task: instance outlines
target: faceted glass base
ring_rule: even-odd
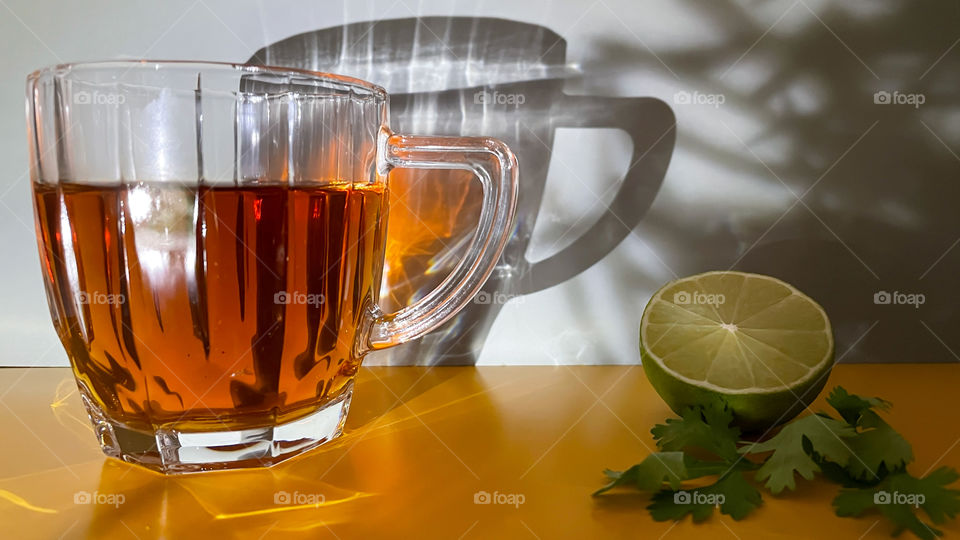
[[[323,407],[307,415],[283,424],[237,430],[190,432],[158,428],[153,432],[134,429],[107,417],[81,387],[82,398],[103,450],[106,455],[168,474],[270,466],[298,455],[333,439],[341,434],[352,398],[353,384],[351,380],[338,396]]]

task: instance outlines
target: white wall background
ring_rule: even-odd
[[[241,62],[262,46],[294,34],[354,21],[429,15],[498,16],[547,26],[566,38],[568,60],[583,69],[584,78],[570,81],[565,92],[617,96],[655,96],[671,104],[677,117],[677,146],[663,186],[642,225],[600,263],[566,283],[507,304],[494,326],[479,363],[636,363],[637,321],[650,294],[668,279],[710,269],[735,267],[780,275],[823,302],[834,319],[843,361],[958,361],[955,310],[960,228],[960,111],[957,107],[960,19],[957,4],[880,0],[840,1],[808,0],[721,2],[660,0],[508,1],[298,1],[242,2],[221,0],[56,2],[49,0],[0,0],[0,365],[66,365],[67,360],[52,329],[41,282],[30,201],[23,105],[24,78],[32,69],[55,63],[116,58],[195,59]],[[552,164],[545,201],[529,255],[536,259],[586,229],[603,210],[603,201],[584,196],[583,181],[602,194],[627,166],[628,150],[609,152],[620,143],[615,133],[577,137],[560,132],[555,149],[570,167]],[[922,307],[876,306],[870,299],[877,290],[923,292],[927,300]],[[925,94],[924,106],[874,105],[872,95],[880,90]],[[679,91],[724,95],[722,106],[673,103]]]

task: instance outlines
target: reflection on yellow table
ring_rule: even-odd
[[[671,414],[649,386],[639,366],[555,367],[387,367],[362,368],[345,436],[317,450],[273,468],[167,477],[102,456],[84,414],[69,369],[0,369],[0,428],[4,435],[0,465],[0,520],[5,538],[107,537],[112,538],[368,538],[372,537],[511,538],[688,538],[889,537],[889,525],[874,514],[857,519],[835,517],[829,504],[838,487],[824,482],[800,482],[797,492],[775,497],[766,494],[764,507],[740,523],[719,514],[701,525],[652,521],[644,510],[646,497],[629,492],[595,500],[589,494],[603,483],[602,468],[627,468],[654,448],[648,429]],[[942,464],[960,469],[960,425],[953,400],[960,385],[960,365],[846,365],[837,367],[827,387],[842,383],[851,392],[881,396],[895,403],[888,420],[913,443],[916,460],[911,469],[919,474]],[[948,535],[960,532],[957,521],[942,527]],[[821,397],[812,409],[825,408]]]

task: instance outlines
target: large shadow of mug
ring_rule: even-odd
[[[644,217],[662,183],[675,143],[675,118],[669,106],[654,98],[633,97],[623,98],[564,94],[563,85],[575,72],[566,65],[566,40],[546,27],[502,19],[455,17],[427,17],[364,22],[298,34],[258,50],[248,62],[344,73],[374,81],[391,91],[391,122],[400,129],[440,135],[479,134],[503,139],[514,149],[520,164],[520,188],[516,227],[495,272],[471,306],[428,337],[402,346],[367,361],[395,364],[473,364],[500,309],[509,299],[555,286],[593,266],[617,246]],[[397,169],[390,176],[390,238],[397,239],[388,246],[383,296],[388,308],[406,305],[430,291],[460,258],[472,236],[481,194],[465,171],[412,171]],[[531,264],[526,255],[544,194],[556,130],[560,128],[615,128],[626,132],[633,146],[629,167],[604,213],[585,233],[557,253]]]

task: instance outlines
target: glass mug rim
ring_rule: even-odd
[[[236,76],[263,74],[282,78],[278,81],[253,81],[279,84],[274,92],[213,89],[217,98],[232,96],[237,102],[259,96],[280,96],[279,107],[285,99],[333,98],[341,128],[331,139],[327,132],[303,135],[313,153],[337,152],[337,145],[350,145],[350,137],[362,137],[372,144],[376,167],[366,172],[382,179],[394,168],[455,169],[472,172],[482,186],[482,204],[474,237],[455,269],[433,291],[401,310],[384,314],[375,303],[365,306],[351,324],[352,358],[362,359],[367,353],[413,340],[442,325],[471,301],[491,274],[513,229],[518,195],[518,165],[514,153],[501,141],[485,137],[444,137],[395,134],[389,129],[389,94],[381,87],[363,80],[336,74],[292,68],[221,62],[123,60],[60,64],[33,71],[27,78],[27,125],[33,185],[45,183],[38,164],[50,153],[55,164],[51,178],[58,187],[73,180],[59,168],[62,150],[84,149],[81,143],[98,142],[102,132],[64,127],[64,114],[69,122],[71,89],[61,90],[59,83],[126,84],[162,95],[171,92],[206,92],[199,77],[211,71]],[[80,384],[84,403],[105,454],[167,473],[177,473],[274,465],[329,441],[342,432],[353,390],[354,369],[333,401],[325,392],[283,421],[278,416],[267,426],[223,424],[225,431],[169,423],[154,423],[151,409],[142,412],[152,428],[127,423],[126,410],[116,411]],[[77,320],[79,308],[68,297],[85,291],[89,284],[71,277],[67,261],[60,260],[57,268],[44,273],[48,302],[56,328],[81,384],[80,364],[96,366],[102,359],[92,357],[92,336],[83,331],[90,315]],[[123,125],[122,129],[153,129],[155,125],[190,112],[182,100],[173,104],[148,100],[104,102],[103,110],[157,108],[140,122]],[[42,264],[62,250],[48,233],[51,226],[76,228],[70,215],[44,220],[48,230],[41,230],[40,206],[33,201]],[[122,78],[129,73],[159,72],[179,69],[197,76],[197,90],[188,88],[190,78]],[[264,353],[276,359],[266,368],[280,370],[292,368],[282,351]],[[348,116],[354,107],[373,108],[372,123],[357,122],[358,115]],[[279,395],[271,376],[255,381],[263,391]],[[125,369],[133,369],[127,358],[130,346],[125,337],[123,343],[117,342]],[[242,423],[244,412],[235,401],[225,414]],[[171,153],[193,152],[186,130],[187,139],[170,148]],[[134,362],[144,385],[155,368]],[[96,114],[85,114],[80,121],[95,126],[104,121]],[[254,139],[269,155],[271,140],[269,136]],[[197,153],[202,152],[203,130],[196,130]],[[233,125],[235,142],[238,116],[219,118]],[[256,451],[236,447],[235,440],[248,441]],[[118,307],[97,307],[101,321],[106,309],[123,309],[124,301]],[[103,236],[106,243],[122,237],[126,232]],[[278,114],[295,114],[301,108],[281,109]],[[208,408],[199,396],[194,409]],[[73,345],[87,349],[75,358]],[[121,186],[138,180],[121,176]],[[108,380],[102,389],[115,388],[118,383]],[[53,131],[44,137],[38,131],[40,126]],[[312,143],[313,136],[332,145]],[[253,182],[245,188],[270,187]],[[194,390],[177,378],[189,393]],[[255,106],[271,104],[256,99]]]
[[[182,60],[121,59],[62,63],[47,66],[33,71],[26,78],[28,87],[42,81],[69,74],[79,74],[85,70],[102,69],[107,70],[111,69],[122,70],[121,75],[131,71],[171,69],[182,69],[200,72],[221,71],[226,73],[287,75],[304,76],[316,82],[330,82],[361,90],[379,101],[387,101],[388,93],[383,87],[362,79],[334,73],[282,66],[212,61]],[[264,94],[262,92],[235,90],[232,94],[243,95]],[[169,88],[163,84],[139,83],[148,88]],[[276,94],[285,94],[310,93],[298,91],[285,91]],[[83,80],[81,76],[76,79]]]

